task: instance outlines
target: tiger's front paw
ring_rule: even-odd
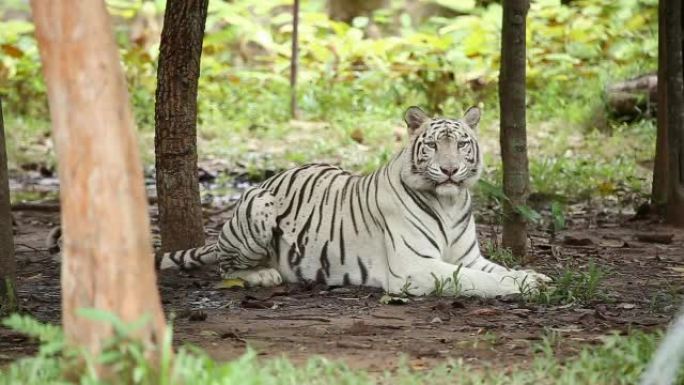
[[[512,281],[512,285],[514,285],[519,293],[527,294],[537,292],[546,284],[552,281],[550,277],[532,270],[514,270],[502,274],[504,280]]]
[[[278,270],[271,268],[260,268],[262,269],[248,270],[237,270],[223,275],[223,279],[233,279],[238,278],[243,280],[248,287],[271,287],[279,285],[283,282],[282,278]]]
[[[544,274],[535,271],[531,269],[520,270],[527,274],[528,279],[532,279],[539,282],[548,283],[552,282],[552,278]]]

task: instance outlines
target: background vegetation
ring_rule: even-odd
[[[300,121],[290,121],[288,108],[289,86],[288,80],[291,24],[290,2],[286,0],[252,1],[210,1],[199,89],[199,149],[202,160],[219,159],[228,169],[240,166],[255,174],[304,162],[328,160],[362,172],[375,168],[400,146],[405,135],[401,117],[407,105],[420,105],[433,112],[456,117],[470,105],[479,104],[485,109],[480,139],[486,144],[489,182],[498,183],[498,118],[497,85],[501,20],[501,7],[498,3],[461,0],[396,0],[370,17],[357,17],[351,25],[329,20],[322,1],[303,1],[301,13]],[[605,107],[604,87],[609,83],[655,70],[657,50],[657,0],[578,0],[562,6],[558,0],[533,0],[528,22],[528,122],[533,192],[576,200],[599,196],[632,200],[648,191],[655,137],[654,121],[641,119],[628,124],[612,121]],[[0,92],[5,99],[11,162],[14,167],[47,159],[52,166],[53,150],[48,137],[47,107],[38,54],[26,2],[10,0],[0,10],[5,18],[0,29]],[[158,40],[165,1],[117,0],[107,1],[116,19],[116,30],[141,137],[141,147],[148,163],[152,160],[154,97]]]

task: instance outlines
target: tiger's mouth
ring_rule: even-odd
[[[445,180],[436,184],[437,187],[441,186],[445,186],[452,185],[459,187],[463,184],[463,181],[456,181],[449,179]]]

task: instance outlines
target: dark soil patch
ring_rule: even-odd
[[[315,354],[347,362],[350,366],[376,371],[395,368],[403,355],[414,369],[428,368],[449,358],[461,359],[476,365],[485,362],[500,366],[530,362],[534,356],[533,346],[546,336],[554,335],[559,355],[572,355],[588,345],[599,343],[602,336],[612,332],[625,333],[632,329],[664,328],[678,306],[684,271],[684,232],[663,225],[654,220],[635,221],[626,215],[580,210],[567,218],[569,229],[552,236],[537,230],[532,237],[534,261],[532,267],[555,278],[564,269],[584,270],[591,259],[607,273],[600,287],[601,299],[586,304],[548,305],[525,303],[519,300],[482,300],[454,298],[416,298],[404,305],[384,305],[379,302],[382,291],[362,288],[334,288],[294,285],[255,290],[218,290],[211,288],[219,279],[211,269],[189,272],[164,271],[159,278],[164,307],[168,314],[175,314],[175,342],[199,345],[220,361],[239,357],[250,345],[266,358],[286,355],[298,363]],[[59,323],[60,319],[59,265],[45,252],[44,239],[51,226],[58,223],[58,212],[23,210],[15,212],[19,295],[24,310],[43,321]],[[0,327],[0,363],[33,353],[37,345],[19,334]],[[207,232],[212,240],[230,211],[207,209]],[[481,239],[493,239],[494,226],[481,225]],[[654,238],[668,240],[657,244],[643,233],[674,235]],[[151,207],[152,222],[157,216]]]

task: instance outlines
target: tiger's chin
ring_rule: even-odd
[[[465,187],[462,182],[453,182],[449,181],[451,182],[436,184],[435,190],[436,194],[442,196],[452,196],[457,195],[462,192]]]
[[[437,195],[444,196],[454,196],[459,194],[465,189],[469,189],[477,182],[477,178],[462,179],[464,180],[442,182],[435,185],[434,189]]]

